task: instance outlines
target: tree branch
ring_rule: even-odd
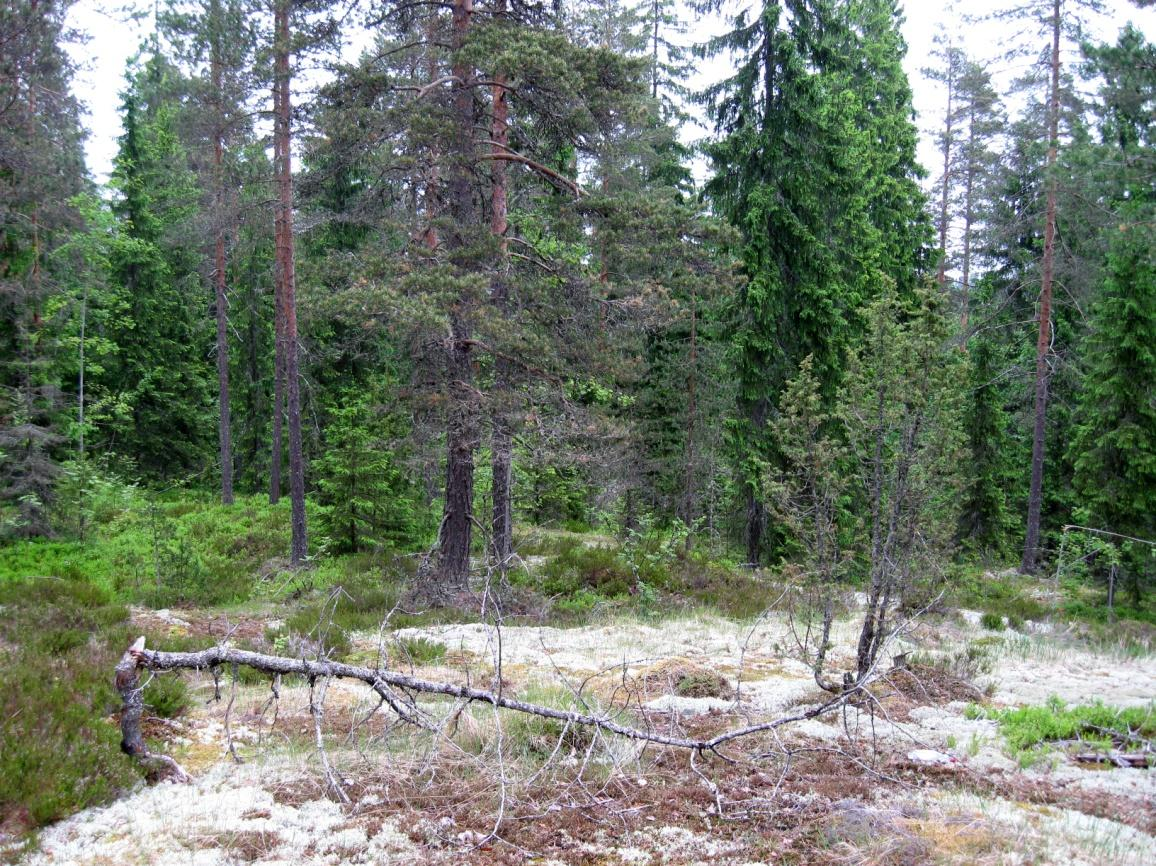
[[[267,655],[218,645],[198,652],[167,652],[145,649],[142,636],[125,654],[116,670],[116,683],[124,704],[121,720],[125,752],[144,761],[153,761],[173,768],[185,782],[189,778],[170,757],[150,754],[144,746],[140,728],[142,700],[136,671],[141,667],[155,671],[186,669],[204,670],[226,665],[243,665],[274,675],[297,674],[315,683],[318,679],[339,678],[360,680],[385,698],[392,688],[448,696],[563,722],[569,725],[589,726],[630,739],[700,752],[714,751],[721,745],[760,732],[772,731],[795,722],[818,717],[843,705],[863,687],[857,686],[819,705],[795,714],[726,731],[709,739],[695,739],[665,735],[620,723],[609,716],[561,710],[512,698],[494,691],[422,679],[394,671],[373,669],[332,661],[316,661]],[[403,721],[418,724],[412,712],[400,712]],[[399,701],[386,699],[397,712]]]
[[[478,159],[510,161],[526,165],[534,171],[571,191],[577,198],[588,194],[579,184],[556,171],[497,142],[486,139],[477,143],[488,145],[500,149],[496,151],[479,155]]]

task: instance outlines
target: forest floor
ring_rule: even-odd
[[[1104,703],[1152,710],[1156,689],[1156,655],[1128,645],[1091,644],[1063,627],[1027,622],[1021,631],[986,629],[977,612],[963,610],[915,622],[890,651],[908,654],[909,668],[892,670],[874,686],[874,700],[739,742],[719,756],[639,745],[549,721],[429,697],[418,703],[445,723],[442,735],[431,735],[398,725],[360,683],[330,683],[318,734],[308,683],[286,680],[273,702],[268,681],[224,676],[218,690],[209,674],[188,675],[195,699],[183,717],[151,722],[146,732],[190,772],[192,783],[141,786],[107,806],[84,810],[41,831],[26,862],[83,866],[145,864],[376,864],[380,863],[703,864],[805,863],[1148,864],[1156,862],[1156,771],[1076,762],[1065,744],[1011,748],[1000,727],[999,709]],[[406,665],[423,678],[493,687],[537,703],[623,712],[654,730],[698,737],[807,708],[824,699],[798,650],[799,633],[786,614],[771,613],[745,624],[707,614],[648,619],[622,617],[570,628],[468,624],[424,625],[392,632],[354,631],[349,656],[365,665],[410,647]],[[132,609],[133,625],[154,634],[258,636],[277,626],[275,608],[244,611]],[[833,634],[832,669],[852,668],[857,605],[851,599]],[[338,803],[325,783],[318,735],[350,803]]]

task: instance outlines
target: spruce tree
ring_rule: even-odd
[[[1098,108],[1103,143],[1101,165],[1111,166],[1110,202],[1115,217],[1106,229],[1110,237],[1101,294],[1092,312],[1092,334],[1086,347],[1087,368],[1078,406],[1076,433],[1068,454],[1074,463],[1077,504],[1096,528],[1156,540],[1156,198],[1150,181],[1156,164],[1156,135],[1151,119],[1156,106],[1156,49],[1136,28],[1125,28],[1115,45],[1089,49],[1091,68],[1105,77]],[[1144,560],[1134,555],[1128,563],[1134,591],[1138,595]]]
[[[755,16],[740,12],[732,31],[702,48],[707,57],[733,51],[739,60],[735,73],[703,94],[721,139],[706,148],[715,172],[705,189],[714,204],[743,234],[746,283],[733,309],[739,410],[729,432],[745,500],[747,561],[757,564],[764,550],[765,513],[758,488],[766,464],[778,460],[768,424],[776,414],[779,394],[803,357],[809,356],[822,393],[830,401],[841,376],[844,349],[853,344],[858,329],[856,310],[874,294],[882,274],[906,294],[913,290],[929,230],[918,186],[910,91],[900,63],[904,49],[894,4],[885,0],[809,3],[776,1],[762,4]]]
[[[117,321],[112,337],[120,349],[112,386],[128,410],[115,426],[118,450],[132,459],[146,477],[163,478],[202,470],[209,457],[207,432],[212,429],[212,392],[206,360],[211,340],[200,302],[199,254],[190,242],[199,213],[200,192],[182,137],[181,97],[188,83],[155,45],[150,57],[132,69],[123,100],[123,134],[111,181],[119,196],[112,206],[121,223],[109,257],[113,280],[120,287],[127,314]]]
[[[71,201],[85,189],[79,118],[80,107],[71,95],[72,66],[63,44],[70,34],[65,21],[71,3],[54,0],[19,0],[0,8],[0,456],[0,534],[42,535],[50,531],[48,507],[57,466],[53,451],[63,438],[54,424],[60,385],[51,366],[50,330],[46,328],[46,308],[62,274],[52,260],[54,251],[64,243],[68,232],[80,230],[81,219]]]

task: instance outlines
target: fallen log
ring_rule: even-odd
[[[1082,763],[1110,763],[1121,768],[1129,768],[1146,769],[1153,765],[1153,756],[1145,754],[1126,754],[1114,750],[1110,752],[1079,753],[1073,756],[1073,760]]]
[[[172,758],[149,752],[141,735],[142,692],[137,671],[142,668],[153,671],[214,669],[224,665],[243,665],[271,675],[299,675],[312,682],[325,678],[357,679],[372,688],[403,721],[430,729],[437,729],[425,720],[410,696],[414,693],[443,695],[572,724],[593,727],[625,738],[698,752],[715,752],[723,745],[757,733],[770,731],[834,711],[864,689],[860,684],[819,705],[791,715],[728,730],[709,739],[684,738],[623,724],[609,716],[562,710],[509,697],[501,692],[422,679],[395,671],[368,668],[327,660],[313,660],[267,655],[221,645],[195,652],[168,652],[146,649],[144,636],[139,638],[125,653],[116,669],[116,686],[124,705],[121,713],[122,749],[151,767],[165,771],[172,778],[187,782],[188,776]]]

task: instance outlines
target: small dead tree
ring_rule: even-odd
[[[857,649],[857,679],[861,681],[874,666],[892,625],[889,619],[892,606],[913,590],[917,578],[935,569],[950,541],[964,455],[959,418],[959,357],[948,346],[949,331],[939,295],[925,289],[905,304],[890,284],[866,312],[867,337],[848,362],[849,376],[841,393],[840,410],[854,468],[853,473],[866,507],[865,538],[869,567],[866,609]]]
[[[832,693],[863,684],[874,670],[883,647],[896,630],[892,610],[901,599],[912,595],[919,577],[935,571],[950,538],[962,453],[958,419],[957,354],[948,349],[948,331],[939,296],[927,290],[905,304],[889,283],[878,300],[865,309],[866,337],[847,360],[848,376],[833,408],[826,408],[808,358],[785,392],[775,430],[784,459],[782,469],[766,483],[776,515],[801,547],[803,568],[822,598],[822,632],[811,658],[817,684]],[[833,614],[833,598],[854,563],[852,544],[867,567],[867,600],[856,653],[856,670],[836,683],[824,678]]]

